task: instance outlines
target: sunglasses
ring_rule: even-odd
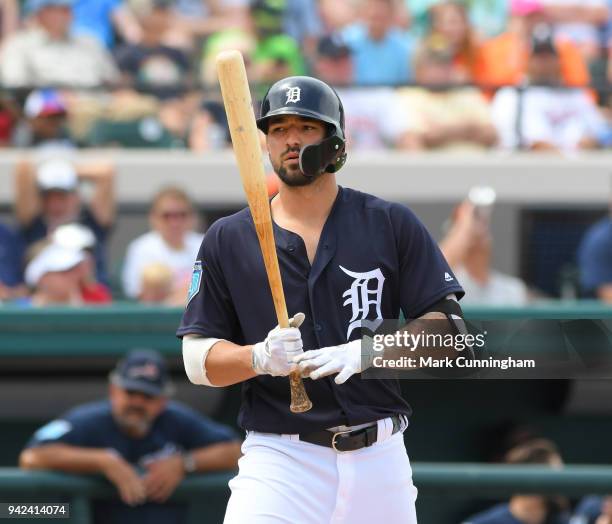
[[[164,220],[179,219],[183,220],[189,217],[190,216],[190,212],[186,211],[170,211],[166,212],[160,212],[158,216]]]

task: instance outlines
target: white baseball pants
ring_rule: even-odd
[[[242,448],[243,456],[239,461],[239,474],[229,482],[232,494],[227,507],[224,524],[417,524],[415,502],[418,491],[412,482],[412,473],[401,431],[391,435],[391,422],[387,419],[378,421],[378,442],[369,447],[350,452],[339,453],[330,448],[300,441],[297,435],[279,435],[249,432]]]

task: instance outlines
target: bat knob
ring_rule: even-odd
[[[290,382],[291,400],[290,409],[292,413],[301,413],[309,411],[312,407],[312,403],[305,390],[304,385],[299,373],[295,372],[290,374]]]

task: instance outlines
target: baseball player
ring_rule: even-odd
[[[402,435],[411,411],[396,380],[361,379],[360,321],[399,318],[401,309],[406,318],[435,317],[451,323],[461,311],[456,300],[464,294],[438,248],[420,221],[406,207],[337,185],[335,174],[346,161],[343,105],[334,89],[311,77],[290,77],[274,84],[264,98],[257,125],[265,134],[270,160],[281,181],[278,195],[270,201],[276,245],[288,311],[294,314],[289,328],[274,328],[276,318],[257,237],[248,208],[214,223],[204,238],[194,269],[188,301],[177,335],[183,337],[183,357],[187,375],[193,383],[217,387],[243,382],[239,423],[247,432],[237,476],[230,482],[231,496],[225,516],[225,524],[416,523],[415,505],[416,493]],[[314,408],[301,414],[290,413],[289,373],[298,366],[305,379],[304,384]]]

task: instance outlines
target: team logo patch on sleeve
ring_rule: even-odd
[[[187,305],[197,295],[200,290],[201,286],[202,276],[203,271],[202,266],[202,261],[198,261],[195,262],[191,280],[188,292]]]
[[[72,429],[72,425],[67,421],[59,419],[61,420],[54,420],[48,423],[37,431],[34,436],[37,440],[41,441],[56,440],[62,437]]]

